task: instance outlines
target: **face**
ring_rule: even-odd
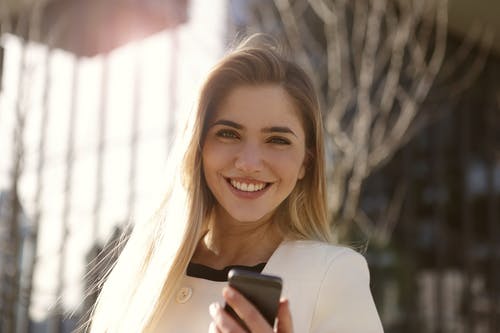
[[[269,219],[277,208],[288,196],[305,173],[305,133],[299,114],[286,91],[278,85],[265,85],[261,86],[244,86],[236,88],[226,97],[210,120],[202,152],[203,168],[207,184],[217,201],[216,212],[221,212],[235,220],[243,222],[260,221]]]

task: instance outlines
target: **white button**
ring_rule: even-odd
[[[192,289],[188,287],[182,287],[178,292],[176,297],[176,301],[179,303],[183,303],[187,302],[190,298],[192,294]]]

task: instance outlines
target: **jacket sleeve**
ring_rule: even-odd
[[[331,260],[327,269],[317,296],[310,333],[382,333],[383,329],[372,297],[369,285],[370,280],[368,267],[366,261],[363,256],[352,250],[347,249]]]

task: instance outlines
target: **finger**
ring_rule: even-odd
[[[234,310],[238,315],[247,325],[249,329],[253,332],[265,333],[266,332],[273,332],[272,328],[252,303],[249,302],[243,295],[233,288],[228,286],[223,288],[223,296],[226,301]]]
[[[240,325],[217,303],[212,303],[209,308],[209,312],[213,320],[213,321],[210,327],[214,326],[215,331],[210,331],[210,333],[245,333],[244,329]]]
[[[289,301],[286,299],[282,299],[279,306],[278,313],[278,319],[277,328],[278,328],[277,332],[280,333],[292,333],[293,331],[293,327],[291,314],[289,306]]]
[[[219,331],[218,329],[215,323],[216,322],[211,322],[209,326],[209,331],[207,332],[212,333],[221,333],[220,329]]]

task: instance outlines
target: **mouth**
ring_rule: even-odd
[[[266,188],[272,184],[272,183],[263,182],[252,180],[253,181],[245,180],[239,180],[228,178],[226,178],[227,182],[235,189],[244,192],[257,192],[265,190]]]

